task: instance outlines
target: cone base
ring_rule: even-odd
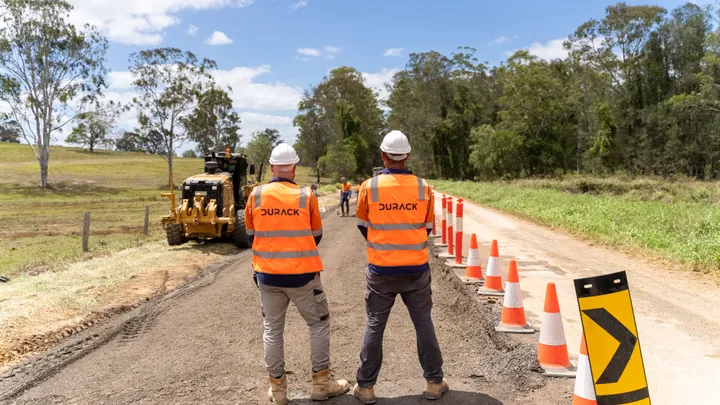
[[[463,263],[458,263],[453,260],[454,261],[448,261],[444,264],[447,264],[445,265],[451,268],[466,268],[467,266],[467,264]]]
[[[445,247],[445,249],[448,245],[445,243],[435,243],[434,246],[437,247]]]
[[[504,296],[506,291],[502,290],[499,291],[495,290],[489,289],[484,286],[485,287],[481,287],[478,291],[478,295],[491,296]]]
[[[567,368],[562,368],[542,367],[544,371],[543,375],[550,377],[561,377],[572,378],[576,377],[577,371],[576,367],[571,364],[571,366]]]
[[[531,325],[527,324],[523,326],[508,325],[504,325],[500,324],[495,327],[495,330],[499,332],[510,333],[533,334],[536,332],[534,328]]]
[[[431,235],[433,234],[429,235],[429,238],[440,238],[443,236],[439,235]]]
[[[597,405],[597,401],[595,400],[586,399],[578,396],[579,395],[574,394],[573,396],[573,400],[572,405]]]
[[[455,256],[454,254],[450,254],[446,252],[436,255],[438,256],[436,257],[443,258],[455,258]]]
[[[484,284],[484,279],[475,278],[462,276],[460,278],[463,283],[467,285],[480,285]]]

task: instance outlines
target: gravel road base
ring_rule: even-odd
[[[212,265],[197,279],[165,296],[145,303],[104,323],[83,331],[55,348],[0,374],[0,402],[11,404],[159,404],[266,404],[267,380],[262,353],[261,317],[257,289],[252,280],[249,251],[224,258],[220,263]],[[439,261],[433,260],[434,319],[445,362],[446,378],[453,389],[435,404],[493,404],[552,405],[571,402],[572,380],[546,378],[540,374],[536,358],[536,337],[522,337],[494,332],[501,303],[481,300]],[[325,235],[319,249],[326,269],[322,276],[330,305],[332,325],[332,369],[334,376],[354,382],[364,322],[364,278],[366,258],[363,239],[355,227],[355,219],[327,215],[324,220]],[[415,334],[402,300],[397,299],[384,339],[384,364],[376,390],[380,404],[416,404],[429,403],[421,395],[424,383],[415,348]],[[290,307],[286,326],[285,347],[290,396],[293,404],[310,404],[310,371],[308,330],[295,308]],[[324,402],[330,404],[359,404],[350,394]]]

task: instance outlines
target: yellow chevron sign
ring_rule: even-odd
[[[634,314],[627,279],[625,271],[601,276],[574,280],[576,291],[596,395],[597,405],[619,405],[623,404],[642,405],[650,405],[650,399]]]

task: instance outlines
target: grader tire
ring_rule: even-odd
[[[244,249],[250,248],[250,243],[249,238],[246,231],[245,216],[245,212],[243,210],[237,211],[234,227],[232,234],[232,239],[237,248]]]
[[[166,227],[166,235],[167,241],[170,246],[176,246],[184,244],[188,241],[184,234],[183,225],[179,224],[168,224]]]

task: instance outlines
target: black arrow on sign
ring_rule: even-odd
[[[629,361],[637,342],[637,337],[629,330],[616,318],[612,315],[604,308],[598,308],[583,311],[584,313],[617,340],[620,344],[608,365],[599,378],[596,383],[600,384],[615,383],[619,381]]]

